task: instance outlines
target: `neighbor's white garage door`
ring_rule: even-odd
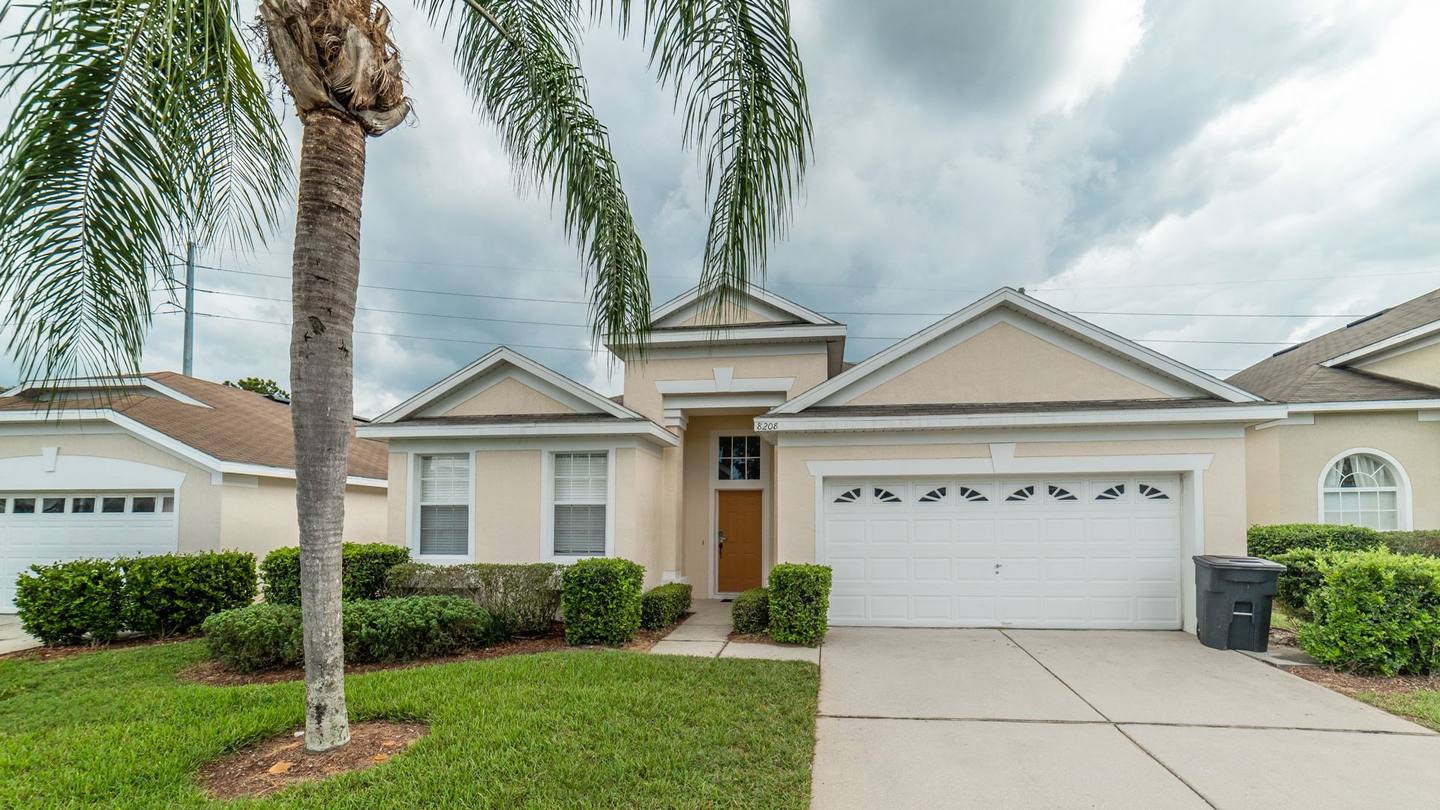
[[[32,565],[87,558],[106,558],[173,553],[178,548],[174,491],[138,492],[0,492],[0,613],[14,612],[15,580]]]
[[[1132,478],[1057,479],[825,479],[820,558],[833,569],[830,621],[837,625],[1173,629],[1181,627],[1180,489],[1178,476]]]

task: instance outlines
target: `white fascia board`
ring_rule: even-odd
[[[992,456],[954,459],[834,460],[806,462],[807,472],[818,478],[839,477],[1006,475],[1010,474],[1051,475],[1201,471],[1208,469],[1213,461],[1213,454],[1189,454],[1035,457],[1018,457],[992,451]]]
[[[441,438],[512,438],[566,436],[639,436],[667,446],[678,446],[679,440],[674,434],[649,421],[639,422],[621,422],[616,424],[592,423],[530,423],[453,425],[373,424],[357,428],[357,435],[365,438],[380,439]]]
[[[493,350],[475,361],[401,403],[373,420],[370,424],[390,424],[412,414],[501,363],[508,363],[552,385],[573,395],[604,413],[623,419],[641,417],[641,415],[626,408],[593,390],[558,372],[554,371],[507,347],[503,346]]]
[[[1264,422],[1283,418],[1288,414],[1286,405],[1267,404],[1248,407],[1154,409],[1022,413],[847,417],[791,417],[775,419],[762,415],[754,420],[756,432],[880,431],[893,430],[944,430],[978,428],[1068,426],[1161,423]]]
[[[762,288],[753,286],[746,290],[744,294],[795,317],[813,324],[822,324],[833,325],[837,322],[792,301]],[[701,292],[697,285],[653,309],[650,318],[652,324],[661,320],[681,309],[697,302]]]
[[[260,476],[293,480],[296,476],[294,469],[224,461],[127,416],[108,409],[88,409],[84,410],[45,411],[41,410],[0,413],[0,425],[96,421],[114,424],[144,442],[178,457],[210,472],[217,482],[226,474]],[[388,487],[386,480],[347,475],[347,485]]]
[[[1435,410],[1440,409],[1440,398],[1432,399],[1319,402],[1307,402],[1287,403],[1290,413],[1362,412],[1389,411]]]
[[[77,378],[53,381],[40,380],[18,384],[0,394],[5,397],[17,396],[27,390],[70,390],[92,388],[144,387],[155,391],[170,399],[186,404],[213,410],[213,407],[205,403],[143,375],[124,375],[110,378],[100,377]]]
[[[1344,366],[1403,345],[1411,341],[1440,333],[1440,320],[1436,320],[1326,360],[1321,364],[1327,367]]]
[[[775,342],[799,342],[837,339],[846,337],[846,327],[842,325],[800,325],[792,324],[769,327],[757,327],[753,326],[735,327],[720,326],[710,327],[703,326],[662,332],[653,332],[646,337],[647,345],[659,348],[686,346],[712,346]],[[606,346],[614,353],[622,355],[630,350],[629,346],[607,341]]]
[[[999,306],[1009,306],[1040,321],[1048,323],[1160,373],[1179,380],[1229,402],[1261,402],[1262,398],[1049,305],[1008,288],[1002,288],[876,354],[846,371],[794,398],[774,410],[776,414],[796,413],[821,401],[903,356],[940,337],[961,325]]]

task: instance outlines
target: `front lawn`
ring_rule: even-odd
[[[409,751],[378,767],[288,789],[245,807],[346,807],[448,806],[481,807],[807,807],[819,669],[800,662],[700,659],[613,652],[573,651],[367,673],[347,679],[351,717],[425,721],[431,728]],[[202,807],[212,805],[194,784],[194,773],[203,763],[246,744],[297,728],[303,723],[303,685],[297,682],[241,687],[212,687],[178,683],[174,673],[206,657],[202,642],[188,642],[75,656],[51,662],[0,659],[0,806]]]

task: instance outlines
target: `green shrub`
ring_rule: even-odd
[[[1310,548],[1336,550],[1354,550],[1374,548],[1382,544],[1381,534],[1372,529],[1359,526],[1313,524],[1252,525],[1247,532],[1248,553],[1252,556],[1268,558],[1298,548]]]
[[[346,664],[397,662],[462,653],[500,640],[497,626],[485,609],[454,595],[351,601],[341,605]],[[211,656],[233,671],[246,672],[300,665],[303,661],[301,608],[292,605],[260,603],[215,614],[204,622],[203,629]]]
[[[1274,555],[1270,559],[1286,566],[1286,570],[1279,575],[1277,583],[1277,599],[1289,615],[1303,619],[1309,619],[1307,604],[1309,595],[1324,583],[1319,566],[1322,560],[1334,552],[1322,549],[1306,548],[1297,548],[1290,551]]]
[[[447,566],[418,563],[403,563],[390,568],[386,576],[386,593],[392,596],[433,595],[454,595],[470,600],[489,612],[507,635],[533,635],[548,631],[556,619],[560,606],[560,583],[562,566],[548,563],[518,564],[468,564]]]
[[[1414,531],[1390,531],[1381,533],[1381,538],[1384,545],[1396,553],[1405,554],[1418,554],[1434,557],[1440,557],[1440,530],[1416,530]]]
[[[386,573],[393,565],[409,562],[409,549],[385,543],[344,543],[342,547],[342,599],[346,601],[380,598],[384,594]],[[260,572],[265,602],[300,605],[300,551],[298,547],[283,547],[271,551],[260,564]]]
[[[662,629],[680,621],[689,610],[692,602],[692,587],[688,584],[673,582],[658,586],[644,593],[642,597],[641,626],[650,630]]]
[[[641,621],[644,568],[634,562],[617,558],[594,558],[582,560],[566,568],[562,578],[562,605],[567,643],[573,644],[602,644],[618,646],[632,639]]]
[[[119,562],[125,580],[124,591],[123,623],[126,629],[148,635],[165,636],[197,630],[208,615],[224,610],[250,604],[255,598],[257,585],[254,554],[241,552],[209,552],[188,555],[174,554],[125,559]]]
[[[1311,593],[1307,606],[1312,618],[1300,628],[1298,636],[1301,646],[1321,663],[1349,670],[1387,675],[1428,673],[1440,669],[1440,559],[1411,555],[1397,555],[1386,549],[1331,554],[1319,563],[1323,585]]]
[[[18,577],[15,604],[24,630],[47,645],[77,644],[82,642],[103,643],[113,640],[123,628],[124,578],[118,562],[107,560],[79,560],[48,565],[35,565]]]
[[[343,607],[343,630],[346,662],[355,663],[387,663],[453,655],[498,641],[503,635],[489,613],[471,601],[455,596],[417,596],[346,602]]]
[[[210,615],[201,625],[210,655],[231,670],[245,673],[297,665],[303,661],[301,609],[297,606],[285,604],[259,603]]]
[[[769,581],[769,634],[778,642],[816,646],[826,636],[829,594],[831,583],[831,570],[828,566],[793,564],[776,564],[771,571]]]
[[[748,635],[765,633],[769,626],[769,591],[762,586],[741,592],[732,602],[732,625],[734,632]]]

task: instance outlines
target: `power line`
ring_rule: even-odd
[[[361,283],[358,287],[381,290],[484,299],[523,302],[589,305],[588,301],[573,299],[561,299],[507,296],[469,293],[458,291],[398,287]],[[290,276],[286,275],[237,270],[205,265],[196,265],[204,269],[235,274],[290,280]]]
[[[505,345],[514,348],[554,350],[592,353],[592,349],[586,348],[511,343],[503,341],[484,341],[455,338],[447,338],[361,330],[354,330],[355,334],[417,340],[495,346]],[[291,322],[200,312],[196,311],[195,315],[203,317],[291,327]],[[158,314],[177,314],[171,311]]]

